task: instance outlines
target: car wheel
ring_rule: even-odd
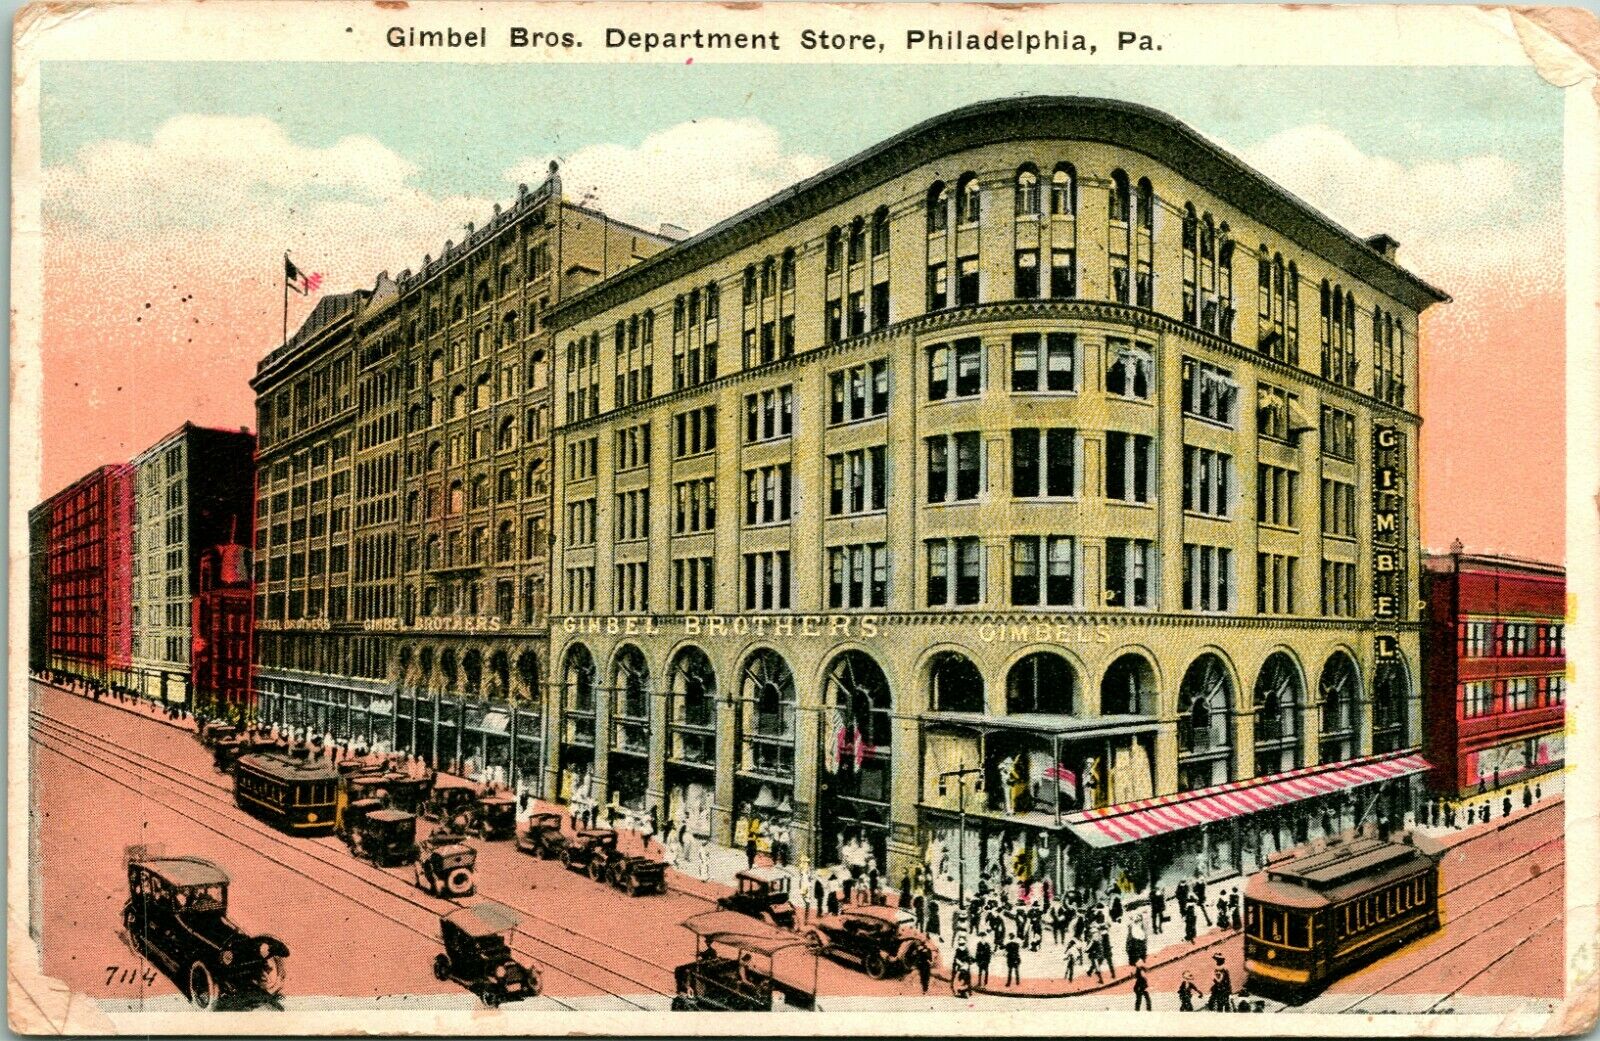
[[[817,930],[813,929],[806,932],[804,936],[804,940],[807,946],[812,953],[817,953],[822,951],[826,946],[826,941],[822,934]]]
[[[286,960],[283,956],[274,955],[267,959],[262,972],[260,986],[261,990],[275,996],[281,993],[287,975]]]
[[[143,940],[139,926],[138,917],[134,909],[130,907],[124,913],[124,926],[130,942],[134,950],[142,954],[143,950]]]
[[[193,1004],[201,1010],[210,1010],[214,1008],[218,995],[216,983],[209,969],[201,961],[196,961],[191,966],[188,983],[189,997]]]
[[[587,871],[590,878],[595,881],[601,881],[603,876],[603,870],[598,859],[589,863]]]
[[[526,984],[527,992],[530,997],[537,997],[542,991],[542,979],[537,970],[530,967],[527,973]]]
[[[457,868],[450,872],[446,879],[446,889],[450,896],[459,897],[469,895],[473,889],[473,873],[465,868]]]
[[[878,980],[884,979],[888,972],[888,963],[882,952],[874,951],[867,956],[864,964],[865,970],[868,976],[873,979]]]
[[[450,964],[447,955],[441,953],[435,957],[433,965],[433,971],[436,978],[441,981],[448,980],[450,975]]]
[[[572,853],[568,850],[562,850],[559,857],[561,863],[565,868],[572,869],[573,867]]]
[[[500,995],[495,990],[485,989],[481,994],[481,1000],[485,1006],[492,1009],[498,1007],[500,1003]]]

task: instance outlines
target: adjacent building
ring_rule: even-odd
[[[206,552],[244,537],[252,528],[255,437],[246,430],[218,430],[185,423],[130,461],[136,506],[131,545],[132,625],[135,633],[126,685],[144,696],[164,702],[190,703],[191,653],[197,631],[192,609],[199,587],[201,557]]]
[[[554,798],[647,813],[732,846],[781,844],[810,864],[876,861],[893,879],[920,860],[952,894],[993,861],[1057,882],[1253,864],[1283,843],[1399,813],[1421,761],[1417,437],[1418,315],[1447,297],[1398,266],[1391,238],[1358,239],[1174,119],[1140,106],[1093,99],[1033,97],[970,106],[920,124],[560,303],[539,341],[554,357],[555,448],[546,791]]]
[[[125,678],[131,660],[133,629],[130,549],[134,519],[133,473],[125,463],[102,466],[34,508],[30,517],[30,532],[47,532],[43,547],[48,573],[48,602],[44,606],[46,667],[56,673],[110,684]]]
[[[372,289],[325,298],[288,342],[263,359],[255,376],[259,438],[255,541],[257,687],[263,719],[419,753],[431,762],[538,779],[543,755],[551,432],[548,321],[556,302],[659,250],[667,240],[565,199],[555,166],[538,189],[521,188],[514,203],[413,271],[379,275]]]
[[[190,686],[196,702],[210,706],[236,706],[245,710],[254,704],[253,663],[253,624],[254,598],[248,546],[232,542],[205,550],[200,555],[197,592],[194,599]]]
[[[1458,542],[1448,554],[1433,554],[1426,558],[1426,757],[1433,768],[1428,778],[1434,791],[1451,796],[1479,793],[1561,769],[1564,763],[1566,672],[1565,643],[1566,593],[1563,566],[1506,556],[1468,553]]]

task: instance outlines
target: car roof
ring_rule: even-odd
[[[596,829],[580,829],[575,833],[581,837],[594,837],[613,836],[617,833],[610,829]]]
[[[207,885],[226,884],[230,881],[224,871],[211,861],[196,857],[171,857],[138,861],[134,863],[175,887],[182,888]]]
[[[367,814],[367,819],[382,822],[395,822],[414,819],[414,815],[408,812],[394,809],[380,809]]]
[[[507,932],[520,924],[521,918],[514,910],[498,903],[486,900],[479,903],[460,908],[445,917],[445,921],[473,937],[482,938]]]
[[[841,917],[862,917],[871,918],[888,923],[897,925],[909,920],[908,916],[904,918],[905,913],[896,908],[878,905],[862,905],[842,909]]]
[[[514,804],[516,800],[514,796],[506,793],[493,794],[480,796],[478,802],[489,805],[495,805]]]
[[[790,878],[787,873],[777,868],[764,867],[762,868],[754,868],[738,871],[736,877],[745,878],[763,882],[786,881]]]

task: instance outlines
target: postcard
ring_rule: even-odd
[[[8,1008],[24,1035],[871,1035],[1556,1036],[1592,1028],[1600,998],[1596,874],[1600,358],[1596,336],[1600,28],[1586,11],[1500,7],[170,1],[28,6],[15,19],[10,486]]]

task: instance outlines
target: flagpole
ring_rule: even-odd
[[[284,255],[285,267],[285,273],[283,277],[283,337],[282,342],[285,347],[287,343],[287,308],[289,287],[287,275],[288,255],[287,250]]]

